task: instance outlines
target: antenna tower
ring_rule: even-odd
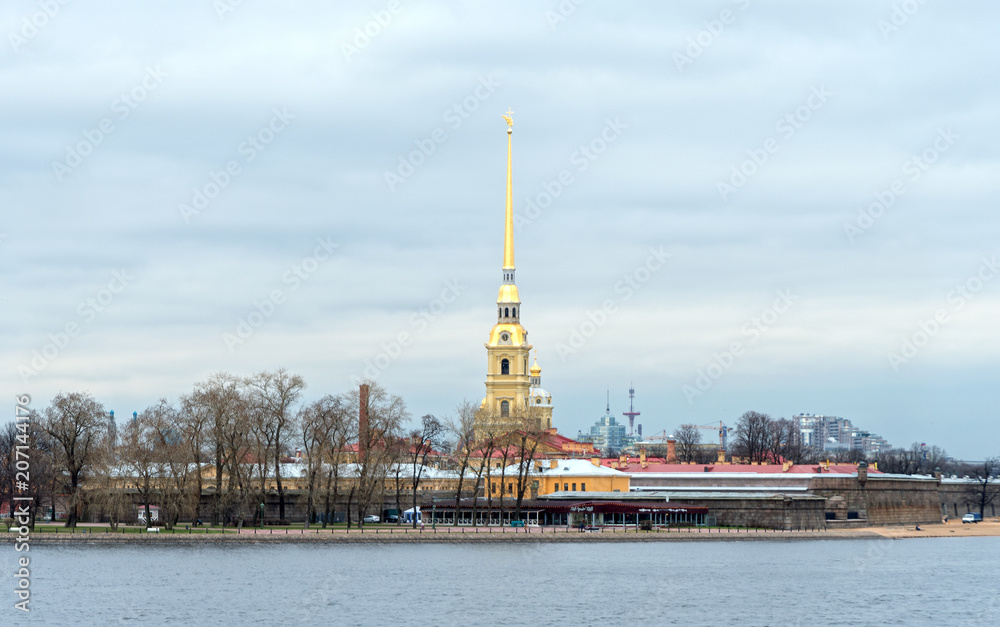
[[[634,421],[636,416],[640,416],[640,412],[634,410],[633,402],[635,390],[630,381],[629,395],[630,403],[629,411],[623,413],[623,415],[628,417],[629,421],[629,436],[633,435]]]

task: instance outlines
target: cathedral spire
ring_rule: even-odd
[[[503,267],[505,283],[513,283],[515,266],[514,257],[513,226],[512,170],[512,147],[511,143],[513,122],[511,117],[513,113],[509,107],[507,112],[502,116],[507,123],[508,145],[507,178],[504,245],[504,256]]]

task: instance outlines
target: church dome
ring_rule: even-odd
[[[540,387],[533,387],[529,389],[530,404],[551,404],[552,398],[550,394],[544,389]]]
[[[541,373],[541,368],[538,366],[537,361],[537,357],[535,361],[535,362],[531,368],[530,369],[530,375],[538,377]]]

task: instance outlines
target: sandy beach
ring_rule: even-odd
[[[980,523],[964,524],[956,518],[945,523],[920,525],[920,531],[916,530],[913,525],[885,527],[871,527],[857,530],[874,533],[889,538],[952,537],[967,537],[1000,536],[1000,522],[996,519],[987,519]]]

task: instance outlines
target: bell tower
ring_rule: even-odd
[[[522,427],[525,421],[534,413],[529,402],[531,384],[529,368],[529,354],[532,347],[527,341],[527,332],[520,323],[521,303],[515,279],[513,228],[512,169],[512,111],[508,111],[503,117],[507,123],[508,145],[507,174],[502,281],[497,298],[497,322],[492,328],[485,346],[487,353],[486,395],[481,404],[477,422],[477,433],[488,425],[500,430],[514,430]]]

